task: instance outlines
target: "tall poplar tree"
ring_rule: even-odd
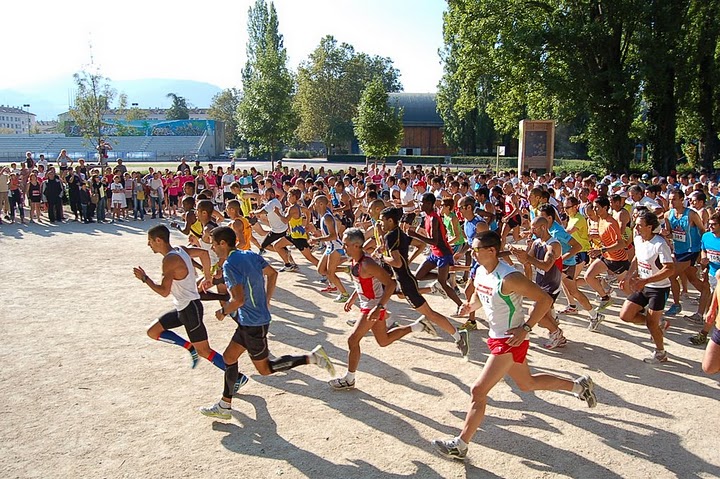
[[[247,62],[242,74],[243,80],[243,93],[237,108],[236,117],[240,136],[248,140],[254,153],[266,153],[270,155],[271,166],[274,168],[275,155],[292,136],[295,125],[295,118],[292,108],[292,99],[294,91],[294,80],[287,66],[287,53],[283,43],[283,38],[278,29],[278,20],[275,8],[272,2],[268,6],[264,0],[256,0],[255,5],[250,8],[248,14],[248,27]]]

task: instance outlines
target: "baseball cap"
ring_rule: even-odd
[[[646,173],[644,174],[642,174],[641,179],[643,180],[647,180],[649,179],[649,175]]]

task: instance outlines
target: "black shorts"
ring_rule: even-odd
[[[562,272],[568,279],[573,280],[575,279],[575,274],[577,266],[578,265],[563,265]]]
[[[508,220],[507,225],[512,229],[517,227],[521,225],[521,219],[520,215],[517,215],[512,217]]]
[[[298,251],[302,251],[307,248],[310,248],[310,246],[307,239],[305,238],[294,238],[288,235],[286,238],[289,241],[296,247]]]
[[[419,291],[419,287],[416,279],[412,276],[400,275],[396,275],[397,282],[403,295],[410,305],[416,310],[426,304],[426,300]]]
[[[247,219],[250,226],[254,226],[258,222],[258,218],[255,216],[245,218]]]
[[[169,195],[169,206],[178,206],[178,196],[176,195]]]
[[[629,270],[630,265],[630,261],[626,260],[622,261],[615,261],[609,260],[602,256],[601,260],[607,267],[609,270],[617,275],[621,274]]]
[[[190,342],[194,343],[208,340],[208,334],[203,322],[203,316],[204,310],[201,300],[197,299],[190,302],[188,306],[180,311],[174,310],[164,314],[159,318],[159,322],[164,329],[168,330],[184,326]]]
[[[247,350],[248,354],[253,361],[262,360],[268,358],[269,354],[267,335],[269,325],[257,326],[244,326],[238,324],[237,328],[231,340],[233,342],[240,345]]]
[[[670,288],[658,288],[644,287],[641,292],[633,292],[629,297],[628,295],[627,300],[642,307],[648,306],[649,310],[656,311],[664,311],[668,295]]]
[[[402,215],[401,219],[401,223],[412,224],[414,221],[416,217],[416,213],[406,213]]]
[[[234,200],[232,199],[237,199],[237,197],[234,193],[230,192],[223,192],[223,197],[225,201]]]
[[[589,264],[590,260],[588,252],[580,252],[576,254],[576,263],[578,264],[583,263],[587,266]]]
[[[281,239],[287,236],[286,235],[287,231],[280,233],[269,232],[263,241],[261,245],[261,249],[265,249],[280,239]]]
[[[694,266],[700,253],[698,252],[686,252],[688,253],[675,254],[676,262],[680,263],[685,262],[690,262],[690,266]]]
[[[346,211],[344,216],[340,217],[340,221],[346,228],[350,228],[353,227],[355,218],[351,211]]]
[[[719,347],[720,345],[720,329],[715,328],[711,336],[711,340],[716,343]]]

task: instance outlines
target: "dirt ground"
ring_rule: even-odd
[[[159,279],[161,258],[146,247],[146,231],[155,221],[116,224],[0,225],[0,326],[5,335],[0,354],[0,471],[4,478],[260,477],[366,478],[545,477],[602,478],[720,477],[720,461],[714,430],[720,418],[718,377],[706,377],[699,366],[703,350],[688,344],[687,338],[696,328],[683,319],[675,319],[666,339],[671,361],[656,368],[640,361],[652,349],[648,333],[642,328],[621,323],[616,315],[622,299],[617,298],[599,333],[588,333],[584,316],[562,317],[562,326],[569,341],[567,347],[554,351],[543,350],[544,331],[533,332],[529,360],[535,371],[553,372],[569,378],[589,372],[595,381],[599,405],[592,410],[570,394],[553,392],[522,393],[511,381],[499,384],[491,393],[486,419],[475,437],[465,463],[447,460],[432,452],[430,439],[458,434],[467,407],[469,386],[480,373],[487,355],[485,327],[471,333],[471,362],[463,361],[448,336],[411,335],[384,349],[367,337],[354,391],[336,392],[329,389],[327,372],[311,365],[265,378],[254,372],[247,356],[240,359],[240,370],[252,377],[233,404],[235,411],[231,422],[202,417],[197,408],[216,402],[222,390],[222,373],[204,360],[192,371],[186,350],[151,340],[144,334],[149,322],[172,307],[170,299],[160,297],[132,276],[132,266],[142,265],[153,279]],[[321,343],[335,362],[339,374],[345,373],[347,320],[359,311],[346,312],[321,292],[317,275],[297,253],[301,273],[281,273],[273,303],[270,345],[273,356],[307,351]],[[212,346],[221,353],[235,329],[230,321],[218,322],[211,313],[218,306],[207,302],[205,317]],[[393,300],[389,307],[397,321],[410,321],[418,317],[404,302]],[[432,306],[448,315],[455,306],[435,296],[428,298]],[[183,244],[180,234],[173,232],[173,244]]]

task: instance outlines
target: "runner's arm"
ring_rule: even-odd
[[[545,292],[536,284],[520,273],[508,274],[503,280],[501,291],[504,294],[516,293],[535,303],[525,324],[533,328],[545,316],[552,307],[553,301],[549,294]],[[529,333],[524,330],[522,326],[507,331],[512,332],[513,336],[507,343],[515,347],[523,342]]]
[[[262,270],[267,279],[266,282],[266,294],[268,306],[276,288],[276,284],[278,275],[277,271],[270,265],[268,265]]]
[[[188,254],[192,258],[198,258],[201,263],[205,280],[212,282],[212,276],[210,258],[208,251],[202,248],[190,247],[181,246]]]
[[[222,306],[221,311],[224,315],[229,315],[233,313],[239,309],[244,305],[245,300],[244,289],[242,284],[237,284],[228,290],[230,294],[230,299]]]

